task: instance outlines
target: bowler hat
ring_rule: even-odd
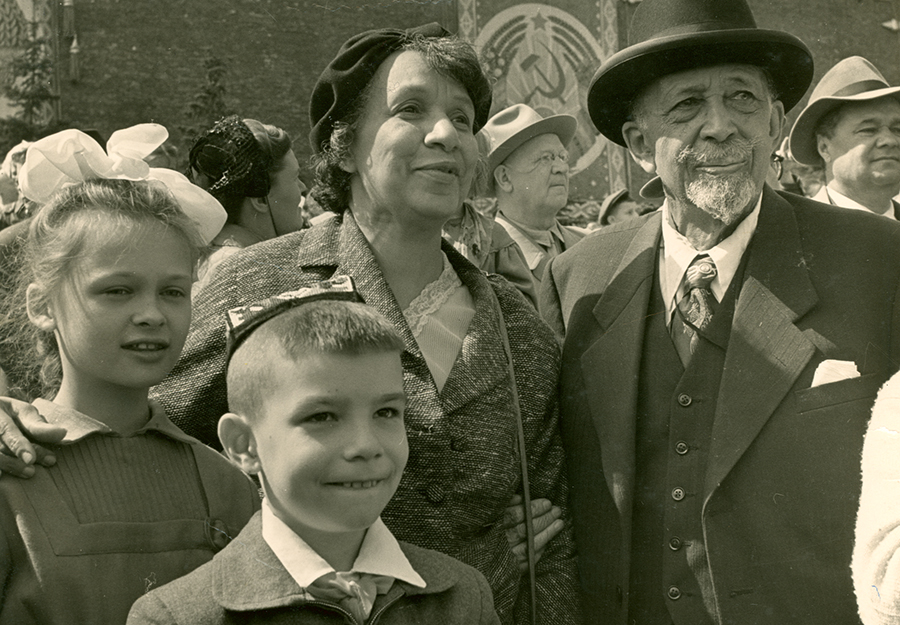
[[[577,119],[571,115],[563,114],[544,117],[526,104],[515,104],[492,116],[478,133],[479,148],[482,154],[487,157],[489,171],[491,172],[519,147],[532,138],[545,134],[556,134],[564,146],[568,146],[574,136],[577,125]]]
[[[856,55],[840,61],[825,74],[813,91],[808,104],[798,117],[790,133],[790,150],[794,160],[809,165],[821,165],[822,163],[817,147],[816,129],[823,116],[846,102],[862,102],[900,93],[900,87],[891,87],[880,72],[867,60]]]
[[[622,130],[634,99],[642,89],[661,77],[679,72],[712,65],[729,64],[754,65],[767,70],[773,81],[780,101],[788,111],[802,98],[813,77],[813,59],[806,45],[796,37],[785,32],[758,28],[746,0],[643,0],[634,13],[629,33],[630,45],[607,59],[595,73],[588,92],[588,108],[591,119],[601,133],[619,145],[625,146]]]

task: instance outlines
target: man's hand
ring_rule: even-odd
[[[536,499],[531,501],[531,506],[535,536],[535,563],[539,560],[546,545],[564,528],[564,522],[560,519],[561,509],[555,506],[547,499]],[[506,508],[503,525],[510,547],[518,562],[520,572],[525,573],[528,569],[525,512],[521,495],[515,495]]]
[[[24,478],[31,477],[35,472],[34,465],[35,461],[44,466],[52,466],[56,461],[55,456],[39,445],[33,444],[22,434],[26,431],[31,440],[44,443],[57,443],[67,434],[64,428],[47,423],[34,407],[30,403],[7,397],[0,397],[0,471]]]

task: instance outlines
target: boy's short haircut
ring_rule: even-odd
[[[306,303],[288,310],[263,323],[248,336],[232,355],[227,369],[227,392],[230,411],[252,419],[260,407],[262,398],[268,390],[269,368],[275,354],[296,361],[312,353],[360,355],[369,353],[390,352],[402,352],[404,344],[396,329],[387,319],[368,305],[349,301],[322,300]]]

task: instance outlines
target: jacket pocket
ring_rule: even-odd
[[[798,412],[802,413],[826,407],[868,398],[874,398],[886,378],[882,373],[877,372],[795,391]]]

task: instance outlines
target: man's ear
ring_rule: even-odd
[[[234,413],[226,413],[220,419],[218,425],[218,436],[227,457],[247,474],[258,474],[262,468],[257,454],[257,445],[250,425],[245,417]]]
[[[46,297],[44,297],[38,285],[33,283],[28,285],[26,292],[26,309],[28,317],[33,324],[43,331],[52,332],[56,329],[56,322]]]
[[[655,153],[654,145],[651,144],[644,133],[634,121],[628,121],[623,124],[622,133],[627,147],[636,163],[647,173],[656,175]]]
[[[495,183],[495,187],[508,193],[513,190],[513,185],[509,175],[509,171],[506,165],[500,164],[494,170],[493,175]]]
[[[826,165],[831,164],[830,143],[829,139],[822,135],[817,135],[816,138],[817,146],[817,150],[820,156]]]
[[[783,103],[779,100],[775,100],[772,105],[772,111],[770,119],[770,136],[773,141],[773,151],[778,148],[782,139],[782,135],[786,121],[784,107]]]

